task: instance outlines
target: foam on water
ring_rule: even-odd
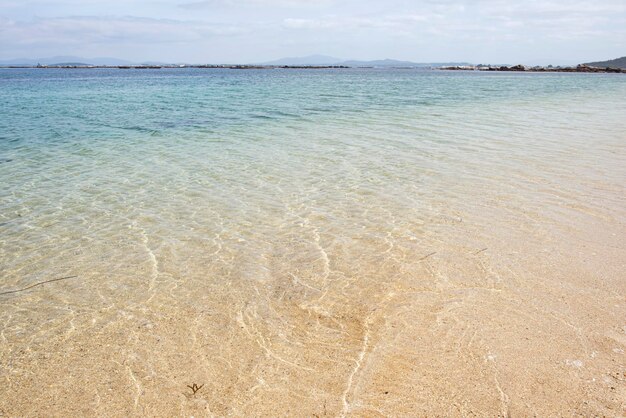
[[[0,293],[69,275],[78,277],[0,296],[0,376],[7,391],[0,395],[0,415],[48,414],[52,399],[60,399],[52,414],[157,415],[189,414],[240,415],[397,415],[502,414],[607,413],[626,399],[623,379],[610,378],[618,397],[593,376],[615,376],[624,356],[614,349],[623,345],[626,189],[626,78],[617,75],[559,74],[499,74],[397,70],[278,70],[248,71],[184,69],[152,70],[0,70]],[[191,383],[206,384],[196,395],[187,393]],[[48,388],[34,402],[30,394],[38,387]],[[581,393],[591,394],[591,404],[579,405]]]

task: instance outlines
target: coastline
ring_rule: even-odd
[[[33,66],[29,65],[23,66],[16,65],[4,66],[0,66],[0,69],[90,69],[135,69],[146,70],[153,69],[153,70],[165,68],[166,69],[186,69],[190,68],[203,69],[247,69],[251,70],[260,69],[347,69],[351,67],[340,65],[316,66],[310,65],[305,66],[289,65],[210,65],[205,65],[109,65],[43,65]]]
[[[459,71],[474,71],[497,72],[537,72],[541,73],[546,72],[575,73],[619,73],[626,74],[626,68],[602,67],[596,67],[584,65],[579,65],[575,67],[548,67],[538,66],[530,67],[522,65],[516,65],[514,66],[463,66],[441,67],[440,70]]]
[[[214,65],[207,64],[193,65],[86,65],[79,65],[12,65],[0,66],[0,69],[102,69],[145,70],[172,69],[226,69],[249,70],[288,69],[304,70],[335,69],[385,69],[389,70],[400,69],[409,69],[422,71],[427,70],[454,71],[508,72],[562,73],[607,73],[626,74],[626,68],[608,67],[595,67],[582,64],[575,67],[547,66],[527,66],[521,65],[509,66],[473,65],[432,67],[424,66],[416,67],[404,66],[396,67],[392,66],[384,67],[333,65]]]

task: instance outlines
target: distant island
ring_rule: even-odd
[[[444,66],[461,66],[472,65],[467,62],[436,62],[422,63],[390,59],[374,60],[348,60],[322,55],[313,55],[304,57],[290,57],[262,63],[259,65],[272,66],[337,66],[355,68],[436,68]]]
[[[588,73],[626,73],[626,57],[623,57],[606,61],[592,62],[579,65],[575,67],[547,66],[540,66],[528,67],[523,65],[507,66],[497,66],[480,64],[475,66],[444,66],[439,69],[446,70],[467,70],[490,71],[517,71],[540,72],[565,72]]]
[[[64,64],[78,64],[81,66],[112,66],[138,64],[149,64],[142,62],[134,62],[111,57],[102,57],[88,58],[76,56],[54,56],[52,57],[26,58],[21,58],[4,60],[0,60],[0,66],[35,66],[39,64],[52,66]]]
[[[590,67],[609,68],[613,68],[626,69],[626,56],[611,60],[587,63],[583,64]]]
[[[375,60],[348,60],[322,55],[311,55],[303,57],[291,57],[260,63],[233,64],[184,63],[149,62],[143,61],[135,62],[113,58],[88,58],[73,56],[59,56],[43,58],[26,58],[6,60],[0,60],[0,67],[26,68],[37,67],[57,68],[61,67],[66,68],[141,68],[145,67],[154,68],[160,67],[169,68],[185,67],[212,68],[233,68],[237,69],[246,68],[252,69],[265,68],[419,68],[423,69],[438,68],[444,66],[464,66],[472,64],[467,62],[443,62],[421,63],[391,59]]]
[[[581,64],[575,67],[547,66],[548,67],[540,66],[529,67],[520,64],[513,66],[494,66],[488,65],[466,66],[448,66],[440,67],[439,70],[472,71],[486,71],[509,72],[549,72],[572,73],[621,73],[626,74],[626,68],[597,67],[584,64]]]

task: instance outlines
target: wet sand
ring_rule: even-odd
[[[576,230],[547,225],[530,210],[514,229],[506,227],[506,210],[470,216],[442,209],[442,215],[430,220],[427,238],[410,236],[407,225],[398,225],[400,235],[392,242],[373,236],[362,236],[356,240],[319,232],[305,221],[298,232],[276,229],[274,247],[253,272],[203,260],[186,259],[182,266],[174,253],[158,244],[153,259],[136,266],[136,275],[107,276],[111,284],[99,288],[96,295],[86,295],[100,277],[77,266],[77,278],[2,297],[3,307],[12,309],[2,328],[2,390],[0,410],[6,416],[75,416],[79,415],[134,416],[530,416],[621,416],[625,410],[626,285],[624,278],[624,225],[610,224],[580,208],[573,209],[589,226]],[[51,320],[40,306],[53,304],[66,312]],[[249,274],[261,278],[254,281],[239,279]],[[231,248],[222,248],[230,257],[238,257]],[[187,386],[203,385],[194,395]],[[77,301],[74,292],[84,292],[85,299]],[[218,282],[205,279],[218,276],[225,280]],[[198,267],[181,275],[181,268]],[[361,259],[378,253],[375,260]]]

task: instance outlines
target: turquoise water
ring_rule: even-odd
[[[511,256],[549,247],[555,249],[547,277],[564,270],[585,238],[597,243],[589,232],[597,231],[603,242],[618,249],[624,236],[626,168],[626,77],[612,74],[534,74],[352,69],[340,70],[213,70],[200,69],[108,70],[0,69],[0,292],[24,288],[51,278],[78,277],[1,297],[0,320],[4,325],[4,359],[12,362],[14,370],[44,375],[41,363],[15,353],[43,350],[43,341],[55,341],[61,353],[67,345],[106,340],[147,368],[154,367],[173,384],[178,367],[207,379],[232,382],[251,372],[234,366],[255,357],[256,344],[232,333],[244,324],[257,341],[273,341],[275,350],[285,333],[308,322],[294,306],[322,314],[339,324],[351,341],[360,341],[354,321],[383,299],[383,289],[410,281],[428,287],[432,276],[437,278],[437,290],[479,280],[480,286],[505,287],[538,265],[530,259],[509,260]],[[189,317],[204,324],[193,337],[204,341],[202,355],[223,355],[225,365],[173,361],[176,350],[185,350]],[[297,353],[286,348],[280,355],[261,345],[274,371],[293,363],[308,368],[325,361],[319,352]],[[152,351],[140,337],[130,343],[123,331],[132,320],[152,326],[168,345]],[[351,374],[353,351],[338,355],[337,373]],[[319,343],[344,338],[307,328],[306,335]],[[493,255],[488,268],[468,256],[489,247]],[[336,392],[346,411],[353,395],[351,385]],[[130,390],[129,406],[148,402]],[[437,258],[441,264],[426,272],[423,261]],[[617,263],[608,263],[606,277],[616,278]],[[196,309],[216,315],[203,323]],[[229,398],[231,403],[245,409],[240,398]],[[98,375],[92,363],[81,366]],[[232,346],[210,345],[231,340]]]
[[[168,136],[201,133],[207,136],[217,136],[226,130],[276,123],[289,124],[315,122],[333,115],[355,121],[369,113],[374,114],[436,111],[470,103],[479,107],[482,103],[545,100],[578,96],[593,92],[597,94],[618,94],[624,87],[624,79],[610,75],[534,74],[497,74],[400,70],[282,70],[260,71],[206,70],[183,69],[150,71],[88,70],[2,70],[2,126],[3,140],[43,141],[47,144],[76,140],[119,138],[143,134]]]
[[[367,217],[367,197],[378,199],[371,205],[403,218],[406,212],[426,210],[436,201],[464,201],[468,192],[461,185],[471,178],[503,187],[522,187],[529,176],[545,177],[576,169],[619,183],[623,180],[622,159],[614,155],[623,150],[626,79],[613,75],[539,74],[497,74],[400,70],[271,70],[251,71],[182,69],[151,71],[91,70],[3,70],[1,74],[0,163],[3,271],[21,271],[19,277],[9,273],[9,280],[29,282],[50,268],[43,253],[18,250],[25,245],[78,246],[79,242],[66,236],[71,231],[86,240],[98,231],[109,231],[114,236],[128,232],[121,226],[147,214],[155,215],[152,226],[165,229],[200,222],[210,237],[218,227],[237,234],[267,234],[241,223],[261,225],[269,219],[279,222],[296,206],[329,214],[343,210],[326,228],[340,228],[347,212],[354,212],[356,221],[376,223],[380,219]],[[225,218],[234,223],[229,228],[216,221]],[[23,271],[15,263],[28,264],[28,274]],[[54,269],[65,270],[57,262]]]

